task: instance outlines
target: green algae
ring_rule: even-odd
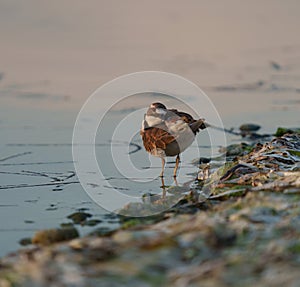
[[[300,134],[300,128],[295,128],[291,129],[291,128],[278,127],[276,132],[275,132],[274,136],[279,137],[280,137],[286,134]]]

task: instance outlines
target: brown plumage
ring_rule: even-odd
[[[146,114],[143,122],[143,126],[140,132],[146,151],[162,159],[162,170],[160,176],[163,177],[166,156],[176,156],[176,163],[173,176],[176,177],[176,173],[178,168],[180,157],[179,159],[179,154],[187,148],[192,142],[196,134],[202,129],[206,129],[205,123],[203,119],[195,120],[192,116],[187,113],[179,111],[175,109],[167,109],[162,103],[152,103]]]

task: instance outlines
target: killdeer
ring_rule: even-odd
[[[204,119],[195,120],[190,114],[173,109],[167,109],[166,106],[161,103],[156,102],[151,104],[144,116],[140,133],[143,141],[143,144],[147,152],[154,156],[160,157],[162,161],[162,169],[160,175],[163,178],[165,163],[165,157],[169,157],[176,156],[176,162],[173,174],[174,177],[176,177],[180,159],[180,155],[185,149],[191,145],[194,140],[197,133],[201,130],[207,128]]]

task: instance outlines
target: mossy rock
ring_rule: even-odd
[[[36,232],[32,239],[32,243],[34,244],[41,245],[49,245],[58,242],[70,240],[79,237],[79,234],[76,228],[72,227],[74,228],[67,228],[49,229],[43,230]]]
[[[276,133],[275,132],[274,136],[279,137],[283,136],[285,134],[300,134],[300,128],[290,128],[278,127]]]
[[[242,143],[236,144],[232,144],[221,150],[222,152],[226,152],[226,157],[230,157],[241,156],[253,150],[253,146],[243,142]]]

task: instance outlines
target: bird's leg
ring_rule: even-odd
[[[164,175],[165,161],[165,160],[162,156],[161,161],[162,159],[162,169],[160,175],[160,176],[162,179]]]
[[[161,185],[162,183],[161,187],[163,191],[162,198],[165,199],[166,197],[166,188],[163,177],[161,177]]]
[[[176,158],[176,162],[173,174],[174,178],[176,178],[177,174],[177,170],[179,165],[180,159],[179,153]]]
[[[178,178],[174,177],[174,182],[176,187],[178,187],[178,184],[177,179]]]

